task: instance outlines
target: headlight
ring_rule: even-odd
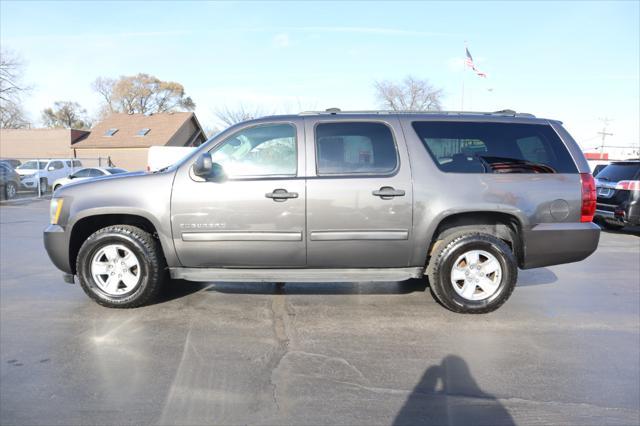
[[[57,225],[62,210],[63,202],[64,200],[60,198],[52,198],[50,204],[50,223],[55,225],[56,223]]]
[[[31,178],[35,176],[35,173],[31,173],[33,174],[22,175],[21,178],[23,180]]]

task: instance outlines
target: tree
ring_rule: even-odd
[[[2,105],[0,105],[0,128],[18,129],[21,128],[29,128],[30,124],[21,106],[16,103],[1,101]]]
[[[92,88],[103,97],[106,112],[137,113],[143,114],[169,112],[179,110],[195,110],[195,104],[192,99],[185,94],[184,86],[176,82],[163,81],[149,74],[140,73],[134,76],[122,76],[117,80],[109,78],[100,77],[93,82]]]
[[[30,89],[21,83],[24,72],[24,63],[18,55],[4,48],[0,50],[0,127],[5,128],[22,128],[30,126],[22,107],[22,95]]]
[[[62,128],[86,129],[90,128],[91,124],[86,115],[86,109],[82,108],[77,102],[65,101],[56,101],[53,108],[47,108],[42,111],[42,119],[45,127]]]
[[[217,109],[213,112],[216,118],[223,124],[228,127],[240,122],[272,114],[268,112],[263,108],[258,106],[252,107],[248,107],[240,103],[236,108],[223,107]]]
[[[441,106],[442,90],[434,88],[427,80],[421,80],[411,76],[407,76],[401,82],[381,81],[376,81],[374,84],[377,99],[382,107],[397,111],[419,111],[440,110]]]

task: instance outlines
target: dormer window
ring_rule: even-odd
[[[138,131],[136,135],[142,137],[149,133],[150,129],[148,128],[143,128]]]
[[[117,128],[109,128],[104,134],[104,136],[108,137],[112,137],[118,130]]]

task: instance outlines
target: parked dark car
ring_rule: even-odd
[[[0,164],[4,164],[3,163],[8,165],[13,169],[14,169],[21,165],[21,161],[16,159],[2,158],[4,159],[0,159]]]
[[[597,202],[596,219],[600,221],[605,228],[612,229],[620,229],[627,225],[640,225],[640,160],[625,161],[613,162],[599,172],[596,178],[597,196]]]
[[[13,168],[9,164],[4,162],[0,162],[0,196],[5,199],[13,199],[17,194],[18,189],[20,185],[20,180],[19,176]]]

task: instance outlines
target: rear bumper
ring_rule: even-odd
[[[596,217],[599,217],[617,221],[624,224],[635,225],[640,224],[640,201],[634,201],[636,200],[618,205],[614,205],[599,203],[597,204]]]
[[[71,274],[72,271],[69,260],[69,255],[67,235],[63,227],[56,225],[49,225],[44,231],[43,235],[44,245],[47,252],[51,260],[56,267],[67,274]]]
[[[543,223],[535,226],[529,230],[523,231],[523,260],[522,269],[527,269],[552,265],[581,261],[593,253],[597,248],[600,235],[600,229],[595,223]]]

